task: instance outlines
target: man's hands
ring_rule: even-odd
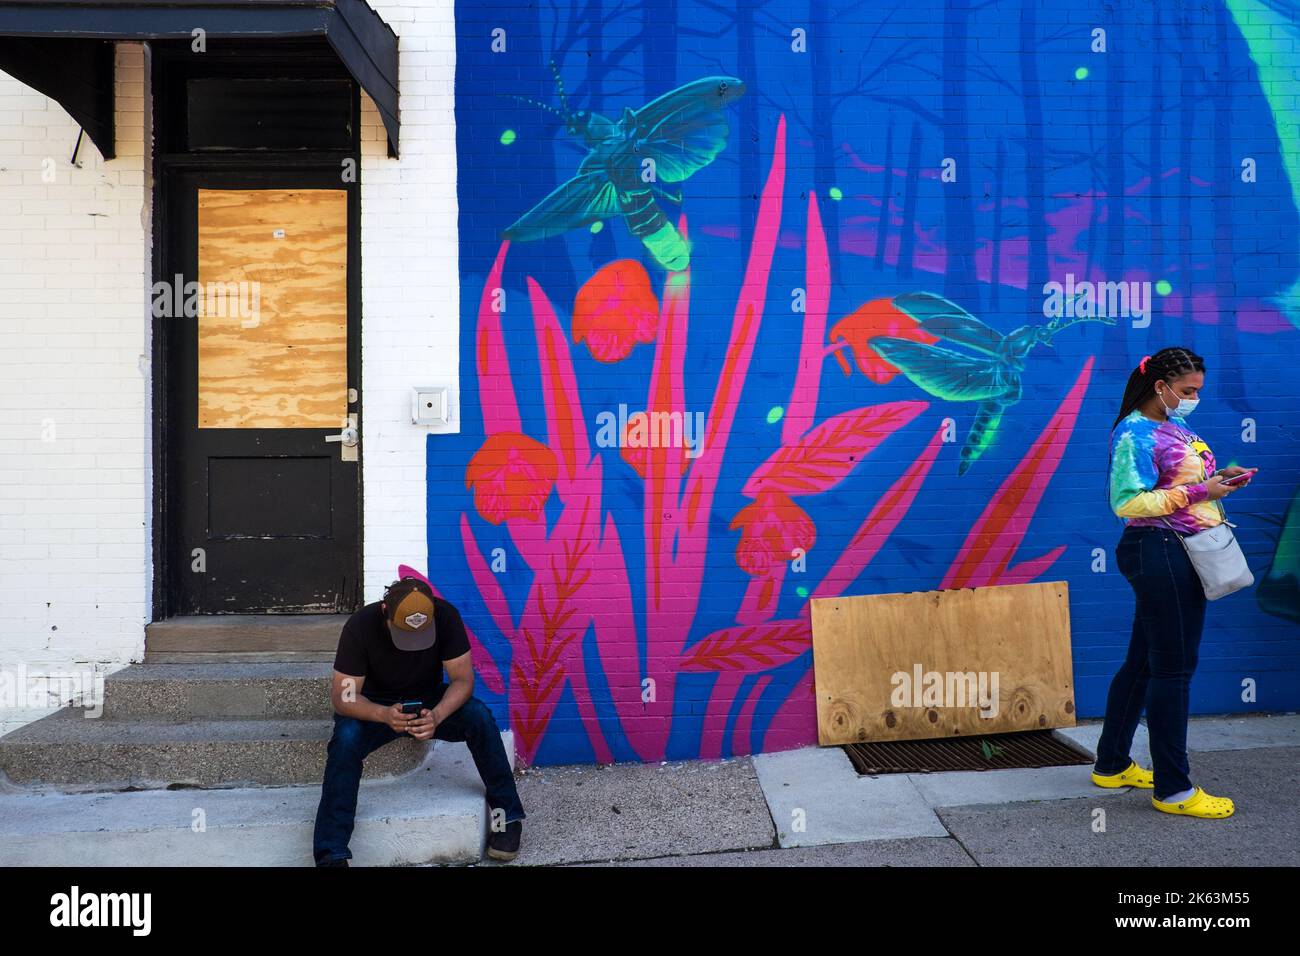
[[[403,713],[401,704],[397,703],[385,708],[385,722],[396,732],[400,734],[409,734],[420,740],[431,740],[438,721],[430,709],[422,709],[419,715]]]
[[[397,703],[385,708],[386,714],[384,721],[397,733],[407,733],[416,719],[415,715],[403,713],[401,704]]]
[[[409,734],[418,740],[427,740],[432,739],[439,720],[432,710],[426,708],[421,710],[419,715],[404,714],[399,703],[386,708],[385,722],[396,732],[400,734]]]
[[[412,721],[407,732],[416,739],[422,741],[432,739],[439,721],[431,709],[422,709],[420,715]]]

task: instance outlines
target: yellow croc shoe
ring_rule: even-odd
[[[1199,787],[1195,787],[1193,794],[1185,800],[1175,803],[1164,802],[1152,797],[1152,803],[1156,809],[1166,813],[1204,818],[1224,818],[1232,816],[1235,809],[1233,801],[1228,798],[1212,796],[1208,794]]]
[[[1110,775],[1100,775],[1094,771],[1091,775],[1092,782],[1099,787],[1108,788],[1114,788],[1131,787],[1143,789],[1153,789],[1154,779],[1152,771],[1143,768],[1132,761],[1128,768],[1118,773]]]

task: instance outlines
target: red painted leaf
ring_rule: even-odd
[[[807,620],[798,619],[769,622],[761,625],[725,628],[706,636],[682,657],[680,670],[698,672],[739,670],[750,671],[766,670],[786,663],[811,648],[811,626]]]

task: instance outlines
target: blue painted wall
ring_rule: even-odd
[[[1207,359],[1207,389],[1193,422],[1222,462],[1259,466],[1252,488],[1232,498],[1230,517],[1267,593],[1242,592],[1211,606],[1191,706],[1200,714],[1300,708],[1300,605],[1295,574],[1300,445],[1294,410],[1300,325],[1291,289],[1300,270],[1296,204],[1297,132],[1275,79],[1300,66],[1295,20],[1255,4],[1035,2],[866,4],[770,1],[743,11],[692,0],[638,4],[591,0],[572,4],[457,4],[457,145],[459,170],[463,432],[429,439],[429,576],[473,628],[483,693],[535,762],[711,756],[784,747],[814,740],[805,603],[852,545],[853,533],[927,451],[946,417],[956,425],[911,490],[916,496],[845,594],[930,590],[945,582],[990,502],[1025,522],[1011,566],[1065,549],[1035,574],[992,579],[1069,581],[1077,709],[1096,716],[1128,640],[1133,598],[1112,557],[1121,528],[1104,496],[1108,435],[1126,377],[1142,357],[1167,345],[1187,345]],[[723,386],[739,389],[725,448],[693,535],[674,523],[688,503],[676,496],[647,518],[646,476],[598,438],[600,412],[644,409],[654,370],[677,355],[661,318],[637,341],[627,315],[671,300],[673,277],[617,211],[595,227],[578,215],[556,236],[511,241],[493,282],[504,230],[578,172],[592,145],[567,130],[565,111],[589,110],[612,120],[705,77],[736,77],[744,92],[709,115],[700,103],[678,104],[687,125],[637,151],[597,148],[609,176],[640,175],[638,157],[678,155],[699,166],[653,199],[672,224],[684,216],[689,245],[689,310],[682,364],[684,410],[714,413]],[[868,303],[881,302],[856,328],[905,311],[894,297],[920,291],[946,297],[1000,333],[1042,324],[1046,281],[1151,282],[1150,317],[1076,324],[1027,356],[1020,401],[1008,407],[987,450],[960,476],[957,464],[977,403],[937,400],[904,375],[874,382],[854,361],[872,355],[865,337],[836,353],[805,349],[810,253],[824,236],[829,274],[821,335]],[[886,402],[921,408],[842,475],[808,494],[761,498],[745,490],[754,473],[785,446],[835,459],[816,423]],[[997,498],[1059,412],[1067,419],[1044,495],[1032,508]],[[726,366],[747,266],[774,239],[748,361]],[[817,531],[804,566],[757,574],[743,566],[738,544],[806,543],[806,521]],[[627,357],[605,362],[573,329],[584,315],[627,344]],[[656,578],[652,530],[676,527],[675,576]],[[556,583],[550,557],[584,541],[569,592]],[[590,456],[566,482],[574,420],[583,422]],[[782,201],[776,234],[759,214],[764,185]],[[626,323],[575,303],[587,283]],[[592,278],[623,260],[631,286]],[[598,208],[602,200],[579,182],[568,200]],[[561,349],[543,355],[538,329],[558,331]],[[555,314],[552,330],[528,285],[530,277]],[[808,404],[812,419],[791,430],[784,416]],[[596,509],[576,531],[564,522],[583,506]],[[505,362],[486,361],[498,330]],[[757,503],[766,523],[736,518]],[[537,648],[542,629],[553,641],[552,656]],[[1257,683],[1256,699],[1243,701],[1243,680]],[[673,603],[654,591],[676,581]],[[500,445],[471,462],[495,433]]]

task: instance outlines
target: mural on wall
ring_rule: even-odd
[[[917,328],[934,339],[962,345],[982,354],[972,357],[936,345],[893,336],[877,336],[870,343],[871,348],[929,394],[948,401],[979,401],[978,410],[960,453],[959,475],[964,473],[991,444],[1005,410],[1019,402],[1022,394],[1020,377],[1026,357],[1037,345],[1051,346],[1054,336],[1073,323],[1092,320],[1115,324],[1114,318],[1081,316],[1063,322],[1058,318],[1045,325],[1023,326],[1004,336],[956,305],[936,295],[914,293],[895,297],[894,306],[917,320]]]
[[[589,151],[579,166],[577,175],[559,187],[505,230],[502,237],[520,241],[542,239],[622,215],[631,233],[641,241],[654,260],[666,270],[682,270],[689,264],[689,249],[686,241],[655,203],[656,194],[680,205],[682,193],[667,191],[661,184],[679,184],[713,161],[725,146],[729,129],[721,110],[745,92],[743,83],[733,77],[706,77],[671,91],[636,111],[625,107],[617,122],[583,109],[570,112],[561,79],[555,76],[563,112],[558,112],[568,133],[580,139]]]
[[[1193,691],[1195,709],[1216,712],[1300,706],[1295,565],[1297,438],[1275,409],[1288,399],[1285,354],[1300,345],[1285,298],[1297,272],[1294,134],[1263,87],[1285,50],[1261,50],[1235,25],[1242,5],[1145,9],[1119,24],[1098,4],[1099,36],[1064,1],[973,9],[949,0],[907,14],[811,0],[729,12],[711,3],[677,0],[651,5],[459,6],[457,99],[462,295],[462,433],[428,440],[430,583],[463,610],[483,695],[513,731],[522,758],[540,763],[724,756],[815,743],[809,600],[848,594],[1068,580],[1079,712],[1096,715],[1127,642],[1133,599],[1110,557],[1120,529],[1103,496],[1109,427],[1127,374],[1144,353],[1183,343],[1207,356],[1211,379],[1197,424],[1223,460],[1260,466],[1251,501],[1233,499],[1239,536],[1261,569],[1273,562],[1256,601],[1239,595],[1222,602]],[[1212,84],[1210,66],[1255,79],[1251,94]],[[991,57],[978,37],[1014,35],[1019,51]],[[1265,688],[1257,701],[1242,700],[1243,676]]]

